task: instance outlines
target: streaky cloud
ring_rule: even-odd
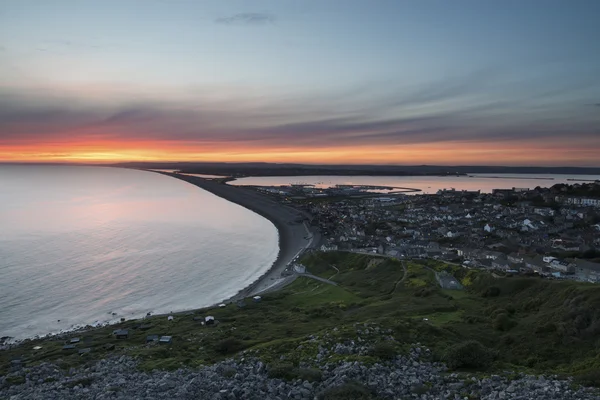
[[[267,13],[240,13],[227,17],[222,17],[215,19],[215,22],[219,24],[230,25],[264,25],[273,24],[276,19],[274,15]]]

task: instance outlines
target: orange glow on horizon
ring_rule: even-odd
[[[137,161],[169,162],[173,161],[240,162],[282,162],[320,164],[395,164],[486,165],[562,165],[579,164],[590,159],[589,166],[593,165],[596,160],[595,152],[584,148],[566,149],[559,145],[527,143],[497,144],[469,142],[453,142],[397,145],[322,147],[318,148],[278,147],[260,148],[229,143],[209,143],[147,142],[89,142],[61,143],[41,145],[26,145],[0,146],[0,162],[47,162],[94,163],[98,164]]]

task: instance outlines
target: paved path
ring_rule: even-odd
[[[395,292],[397,289],[398,285],[402,283],[406,279],[407,275],[407,269],[405,264],[404,261],[401,261],[401,262],[403,269],[404,272],[402,278],[398,280],[395,284],[393,289],[390,294]]]
[[[299,276],[302,276],[317,280],[331,285],[337,286],[338,285],[336,282],[317,276],[309,273],[305,273],[303,274],[299,274]]]

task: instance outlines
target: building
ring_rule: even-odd
[[[146,338],[146,343],[150,343],[157,342],[159,340],[159,336],[157,335],[147,335]]]
[[[581,206],[594,207],[600,207],[600,199],[589,198],[575,197],[564,197],[563,199],[562,197],[562,202],[569,205]]]
[[[114,331],[114,336],[115,334],[116,339],[128,339],[128,330],[124,329],[122,329]]]
[[[162,336],[159,340],[159,344],[163,344],[161,345],[168,344],[172,344],[172,336]]]

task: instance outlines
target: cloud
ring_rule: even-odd
[[[271,14],[267,13],[241,13],[231,16],[218,18],[214,21],[219,24],[232,25],[264,25],[273,24],[275,21],[275,16]]]
[[[526,143],[563,143],[566,149],[587,144],[600,151],[594,139],[598,137],[596,110],[575,115],[546,108],[540,109],[522,102],[512,108],[511,103],[496,99],[469,98],[478,90],[477,84],[469,84],[465,81],[441,83],[437,88],[430,84],[404,89],[385,90],[364,88],[354,96],[347,96],[348,90],[337,93],[309,94],[265,94],[252,90],[232,90],[225,95],[216,88],[195,88],[193,96],[184,90],[175,95],[142,98],[136,90],[119,88],[103,91],[101,98],[85,98],[86,89],[79,95],[39,90],[27,92],[0,88],[0,145],[66,144],[74,140],[104,141],[130,143],[169,142],[210,149],[220,146],[259,149],[292,148],[305,151],[317,148],[420,145],[442,144],[453,142],[470,142],[492,147],[500,143],[517,146]],[[217,97],[211,98],[209,93],[219,93]]]

